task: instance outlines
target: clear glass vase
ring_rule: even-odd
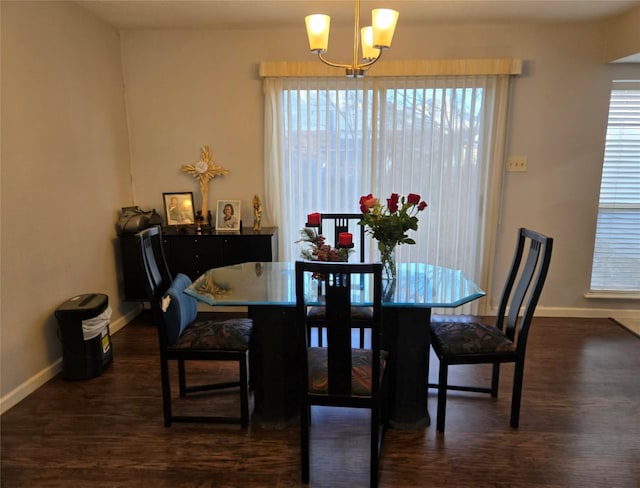
[[[379,244],[380,256],[380,260],[382,264],[382,276],[383,280],[395,280],[397,275],[396,273],[395,244],[388,244],[381,242]]]

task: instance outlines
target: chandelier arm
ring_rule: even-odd
[[[368,68],[374,64],[381,58],[382,54],[382,49],[380,49],[378,54],[377,57],[367,62],[361,64],[357,66],[357,68],[364,69]]]
[[[322,53],[318,52],[320,53],[317,53],[319,59],[324,63],[328,65],[333,67],[344,68],[350,68],[353,67],[349,64],[339,63],[335,63],[328,60],[322,56]]]
[[[324,63],[330,66],[340,68],[362,69],[366,69],[375,63],[380,59],[382,54],[382,50],[381,50],[377,57],[367,62],[361,63],[357,63],[354,65],[342,63],[336,63],[329,60],[323,57],[321,53],[317,53],[319,59]]]

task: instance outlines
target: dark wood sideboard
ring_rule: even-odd
[[[247,262],[258,261],[266,262],[277,261],[277,227],[263,227],[259,233],[254,233],[252,229],[247,229],[240,232],[217,232],[213,230],[204,230],[201,234],[197,234],[194,228],[163,227],[163,248],[172,274],[183,273],[194,280],[208,269]],[[137,258],[135,234],[121,234],[119,238],[121,245],[125,300],[132,301],[146,300]]]

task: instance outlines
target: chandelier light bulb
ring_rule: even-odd
[[[390,48],[399,14],[397,11],[389,9],[374,9],[372,12],[373,40],[373,46],[377,48]]]
[[[315,53],[323,53],[327,51],[330,26],[330,16],[322,14],[313,14],[305,17],[310,50]]]
[[[373,30],[372,26],[362,27],[361,32],[362,56],[366,61],[375,59],[379,56],[380,50],[373,47]]]

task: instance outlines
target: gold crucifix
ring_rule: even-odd
[[[217,176],[229,174],[229,170],[221,166],[214,163],[211,158],[210,146],[206,145],[201,148],[201,159],[195,163],[185,164],[181,165],[181,170],[193,176],[199,181],[202,198],[202,216],[206,218],[208,206],[208,185],[209,181]]]

